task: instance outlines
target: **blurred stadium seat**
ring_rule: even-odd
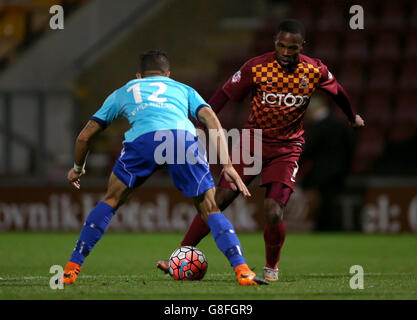
[[[409,33],[405,41],[405,48],[404,55],[405,59],[414,60],[414,62],[417,58],[417,33]]]
[[[320,33],[315,37],[314,41],[314,45],[313,56],[320,59],[327,65],[332,66],[336,66],[339,56],[339,40],[340,38],[337,33],[329,32],[325,33]]]
[[[343,42],[343,47],[341,51],[341,57],[344,63],[351,63],[355,61],[366,62],[369,58],[369,47],[366,35],[361,31],[359,32],[348,32],[346,37]]]
[[[386,32],[377,34],[374,39],[374,44],[372,52],[372,58],[378,60],[391,61],[395,61],[400,55],[400,35],[395,32]]]
[[[395,71],[396,65],[391,63],[381,63],[375,62],[371,67],[369,75],[368,87],[367,91],[373,94],[389,93],[393,91],[393,87],[395,76]]]
[[[348,93],[353,95],[357,94],[362,91],[364,83],[365,77],[364,65],[358,62],[354,62],[356,63],[343,64],[340,69],[337,76],[338,80]]]
[[[417,2],[413,1],[411,1],[409,12],[409,14],[408,27],[411,29],[409,30],[416,31],[417,29]]]
[[[275,32],[277,27],[277,23],[275,19],[265,19],[260,25],[260,26],[255,29],[253,37],[254,40],[251,46],[250,52],[255,56],[260,55],[273,50],[274,48],[273,40],[275,35]]]
[[[408,62],[403,64],[401,68],[400,74],[396,83],[396,90],[401,94],[405,92],[415,92],[417,89],[417,76],[416,78],[417,70],[417,64],[414,62]]]
[[[364,14],[365,15],[364,22],[364,28],[363,32],[369,34],[373,33],[377,29],[379,25],[378,18],[377,19],[378,15],[379,4],[377,1],[371,0],[364,0],[366,1],[361,1],[360,4],[363,8]]]
[[[416,134],[417,126],[417,98],[414,94],[411,93],[398,96],[396,100],[392,123],[388,137],[389,141],[397,143],[405,141],[412,138]]]
[[[389,94],[375,94],[373,95],[368,95],[365,99],[363,105],[363,115],[366,122],[366,126],[380,127],[380,128],[385,129],[389,127],[392,118],[391,111],[391,100]]]
[[[376,127],[365,127],[360,131],[358,136],[356,148],[354,154],[354,158],[352,164],[352,172],[357,173],[361,173],[369,169],[379,156],[381,156],[385,146],[384,130],[380,128]]]
[[[318,19],[316,23],[319,31],[328,31],[326,30],[341,31],[346,28],[345,23],[344,15],[343,11],[339,8],[333,5],[326,5],[321,8]]]
[[[405,13],[405,5],[403,1],[396,1],[394,2],[390,1],[386,1],[381,4],[382,8],[380,17],[378,27],[380,31],[398,31],[404,28],[406,24]]]
[[[290,2],[289,0],[290,14],[292,18],[302,21],[305,27],[307,33],[308,33],[312,32],[315,28],[316,24],[315,15],[315,8],[311,2],[303,3],[301,6],[299,1],[295,0],[291,0]]]

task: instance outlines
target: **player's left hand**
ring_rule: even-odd
[[[238,190],[242,193],[244,197],[250,197],[251,195],[245,184],[243,182],[239,175],[233,167],[232,165],[225,165],[223,169],[224,178],[225,178],[227,182],[231,185],[233,191],[237,191]]]
[[[355,118],[355,121],[351,123],[351,126],[354,127],[364,127],[365,125],[365,123],[361,116],[357,114]]]
[[[83,169],[84,170],[80,173],[76,173],[74,169],[75,168],[71,168],[68,173],[67,175],[67,179],[78,191],[80,188],[80,177],[85,174],[85,170]]]

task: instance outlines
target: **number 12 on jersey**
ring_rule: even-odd
[[[168,99],[159,97],[159,95],[164,94],[167,89],[167,87],[165,83],[161,82],[153,82],[148,84],[151,86],[154,86],[158,87],[157,91],[153,92],[147,99],[151,101],[161,103],[166,102],[166,100]],[[141,83],[138,82],[127,89],[127,93],[128,92],[132,91],[135,102],[136,103],[138,104],[143,102],[141,91]]]

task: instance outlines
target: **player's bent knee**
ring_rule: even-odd
[[[283,222],[283,217],[284,205],[272,199],[268,198],[264,200],[264,212],[267,225],[268,224],[277,224],[281,223],[282,220]]]

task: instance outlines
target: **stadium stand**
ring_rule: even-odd
[[[5,67],[15,59],[17,55],[25,50],[38,39],[49,30],[49,21],[51,16],[49,12],[49,8],[54,5],[62,5],[67,16],[83,4],[88,0],[35,0],[31,1],[4,1],[0,6],[0,70]]]
[[[336,30],[342,28],[339,23],[350,16],[341,17],[341,12],[348,12],[351,5],[356,4],[351,1],[339,1],[335,2],[311,0],[308,6],[301,7],[298,1],[289,1],[290,11],[294,17],[307,21],[306,26],[315,29],[310,34],[314,39],[308,39],[309,45],[314,44],[314,54],[325,62],[329,61],[329,65],[335,64],[334,73],[352,97],[356,109],[364,115],[367,126],[357,137],[358,144],[355,156],[353,173],[372,173],[372,164],[380,157],[390,161],[389,157],[383,155],[386,144],[409,143],[411,151],[416,131],[417,115],[415,111],[416,102],[411,93],[417,89],[417,81],[415,76],[417,69],[415,62],[417,55],[417,4],[410,0],[403,0],[392,2],[360,1],[366,15],[364,30],[344,32],[345,36],[339,39],[341,46],[337,46],[337,42],[333,37],[326,34],[328,29]],[[317,11],[319,4],[324,9]],[[311,21],[317,18],[317,24]]]
[[[348,92],[355,107],[365,118],[368,129],[362,131],[356,139],[360,142],[356,156],[360,164],[353,169],[355,174],[371,173],[373,160],[379,157],[384,158],[385,146],[397,143],[409,143],[412,151],[417,117],[414,111],[416,104],[412,94],[417,88],[416,68],[417,48],[417,3],[412,0],[401,0],[393,2],[381,2],[370,0],[360,0],[366,14],[364,30],[349,30],[348,23],[350,6],[357,3],[349,0],[332,1],[320,0],[299,1],[295,0],[280,1],[264,0],[266,6],[262,14],[252,8],[250,3],[234,7],[231,2],[214,1],[211,5],[202,5],[201,12],[204,18],[191,16],[195,5],[186,1],[181,9],[169,4],[159,11],[158,23],[150,23],[133,33],[111,53],[97,60],[96,64],[84,70],[76,82],[80,100],[80,118],[86,119],[92,108],[101,102],[106,92],[119,84],[120,80],[131,77],[129,71],[135,62],[125,65],[119,61],[133,61],[144,45],[132,44],[132,40],[140,37],[149,46],[157,45],[150,36],[151,30],[172,54],[181,53],[178,58],[173,58],[173,71],[177,80],[186,82],[195,87],[207,99],[248,58],[273,50],[272,39],[277,20],[284,17],[292,17],[303,21],[307,32],[304,53],[319,58],[327,65]],[[49,17],[41,7],[61,3],[70,13],[82,7],[86,0],[63,0],[59,1],[35,0],[13,5],[3,2],[0,6],[0,70],[13,63],[22,52],[47,34]],[[234,110],[228,115],[220,115],[225,127],[235,127],[235,121],[244,122],[247,115],[245,106],[237,104],[227,107]],[[113,132],[120,131],[116,124],[114,130],[107,130],[99,147],[104,153],[119,149],[114,146],[121,139]],[[100,86],[96,83],[97,75],[101,76],[110,71],[118,81],[106,78]],[[185,34],[173,42],[166,32],[168,26],[171,34]],[[234,16],[230,16],[230,10],[233,6]],[[187,21],[178,25],[178,20]]]

